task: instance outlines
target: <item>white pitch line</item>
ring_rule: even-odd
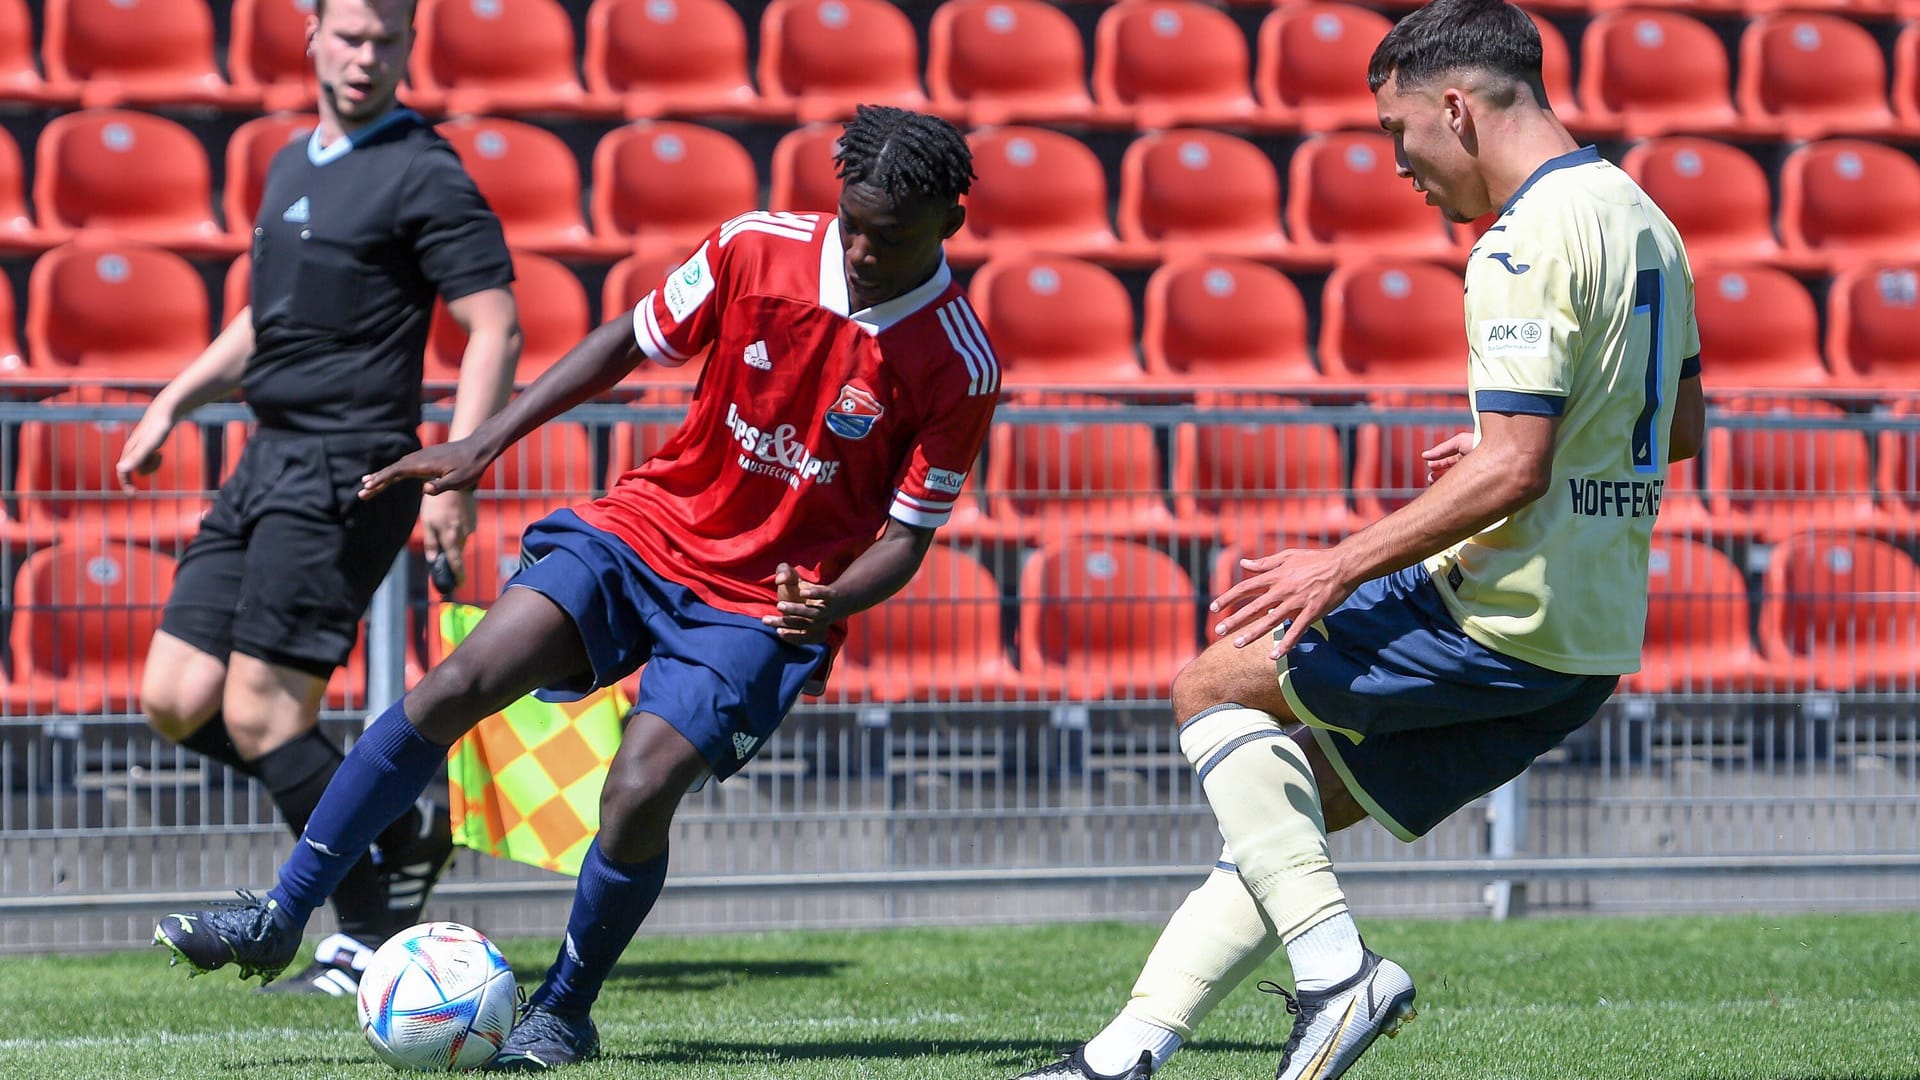
[[[317,1034],[312,1028],[283,1027],[272,1029],[252,1029],[223,1032],[186,1033],[152,1032],[121,1036],[78,1036],[62,1038],[26,1038],[0,1039],[0,1052],[54,1050],[77,1050],[118,1047],[140,1047],[158,1044],[175,1046],[227,1042],[251,1043],[307,1037]]]

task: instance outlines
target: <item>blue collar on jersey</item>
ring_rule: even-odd
[[[321,144],[318,125],[309,137],[307,152],[310,163],[316,166],[323,166],[343,157],[351,151],[357,143],[367,140],[375,134],[408,118],[419,120],[419,114],[408,108],[396,108],[369,125],[347,134],[326,147]]]
[[[1559,169],[1600,162],[1602,159],[1595,145],[1589,144],[1578,149],[1552,158],[1540,165],[1519,187],[1500,209],[1501,216],[1507,213],[1534,184],[1548,174]]]

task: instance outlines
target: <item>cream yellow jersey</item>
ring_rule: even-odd
[[[1668,467],[1667,442],[1679,379],[1699,372],[1693,279],[1680,238],[1672,223],[1631,179],[1589,147],[1549,160],[1522,185],[1472,251],[1466,271],[1465,320],[1470,345],[1469,382],[1477,433],[1484,412],[1559,416],[1547,495],[1426,563],[1445,602],[1468,635],[1489,648],[1555,671],[1576,674],[1623,674],[1639,668],[1647,606],[1649,545]]]

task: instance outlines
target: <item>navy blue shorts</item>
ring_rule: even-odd
[[[1618,675],[1574,675],[1549,670],[1487,648],[1467,635],[1449,611],[1424,567],[1418,565],[1362,584],[1348,600],[1307,631],[1289,653],[1280,675],[1281,689],[1301,722],[1308,724],[1348,789],[1368,812],[1402,840],[1415,840],[1462,806],[1511,779],[1593,717],[1614,690]]]
[[[635,707],[664,718],[701,753],[716,778],[725,779],[744,765],[779,725],[826,654],[826,646],[787,644],[755,617],[719,610],[705,603],[685,586],[659,576],[624,540],[586,523],[569,509],[560,509],[527,527],[522,540],[523,558],[530,560],[505,586],[532,588],[566,611],[578,629],[592,669],[591,676],[562,681],[535,693],[547,701],[577,700],[596,688],[613,685],[645,663]]]

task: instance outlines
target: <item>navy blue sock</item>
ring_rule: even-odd
[[[302,837],[281,869],[278,885],[268,894],[279,905],[281,920],[295,928],[303,928],[312,911],[327,900],[374,840],[391,822],[408,812],[445,760],[448,748],[425,739],[405,716],[402,700],[389,707],[353,746],[311,814]]]
[[[661,893],[667,873],[667,852],[640,863],[617,862],[606,857],[595,839],[583,861],[564,943],[540,988],[531,996],[531,1003],[558,1010],[587,1011],[595,1002],[604,982]]]

